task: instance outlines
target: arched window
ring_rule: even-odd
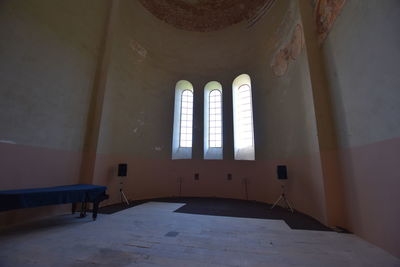
[[[251,84],[250,77],[246,74],[242,74],[235,79],[233,83],[233,100],[234,134],[234,143],[235,159],[240,160],[255,160],[254,138],[253,117],[252,97]]]
[[[204,91],[204,159],[223,159],[223,128],[222,105],[222,88],[221,84],[215,81],[213,81],[206,84]]]
[[[192,156],[193,125],[193,87],[191,83],[184,80],[182,80],[177,82],[175,89],[174,121],[173,131],[172,154],[172,159],[190,159]]]

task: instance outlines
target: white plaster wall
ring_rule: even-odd
[[[31,145],[52,148],[80,151],[82,147],[86,124],[86,120],[96,67],[98,49],[101,41],[105,18],[105,1],[80,1],[42,0],[38,1],[28,0],[9,0],[0,2],[0,33],[2,37],[0,41],[0,79],[1,83],[0,92],[0,140],[10,140],[18,144]]]
[[[400,37],[399,33],[400,17],[400,2],[395,0],[375,1],[351,0],[346,3],[323,46],[329,78],[339,144],[339,152],[342,162],[342,171],[345,192],[348,228],[365,239],[400,257],[398,228],[400,217],[399,198],[400,176],[398,168],[398,160],[400,156],[400,73],[398,65],[400,61]]]
[[[398,66],[400,61],[400,36],[399,32],[400,16],[400,2],[396,0],[372,1],[352,0],[347,3],[335,23],[323,46],[332,90],[332,94],[335,107],[336,121],[339,139],[341,147],[350,147],[368,144],[388,139],[400,137],[400,123],[398,118],[400,113],[400,95],[399,91],[400,79],[400,71]]]

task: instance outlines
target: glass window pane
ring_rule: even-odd
[[[209,127],[208,131],[209,135],[208,137],[209,141],[209,147],[222,147],[220,140],[222,140],[222,104],[222,94],[220,90],[212,90],[209,94],[209,111],[208,109],[209,116],[208,121],[209,119]]]
[[[180,134],[180,147],[191,147],[192,145],[192,126],[193,114],[193,94],[192,92],[188,90],[184,90],[182,93],[181,99],[181,103]]]
[[[244,84],[238,88],[237,95],[237,99],[235,105],[237,112],[237,128],[240,146],[241,147],[248,147],[253,145],[253,129],[252,114],[251,93],[251,89],[248,84]]]

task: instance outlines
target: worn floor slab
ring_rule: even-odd
[[[22,226],[11,228],[1,232],[0,243],[0,266],[176,266],[339,266],[400,266],[399,259],[351,234],[340,234],[333,232],[298,230],[292,230],[283,221],[277,220],[255,219],[174,213],[174,211],[184,204],[150,202],[110,215],[100,214],[98,220],[93,223],[89,218],[77,219],[72,215],[59,216]]]

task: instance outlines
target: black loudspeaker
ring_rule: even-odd
[[[125,163],[121,164],[119,164],[118,167],[118,176],[121,177],[126,177],[127,175],[127,164]]]
[[[277,178],[281,180],[285,180],[288,179],[287,176],[287,169],[286,165],[278,165],[277,168]]]

